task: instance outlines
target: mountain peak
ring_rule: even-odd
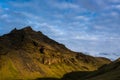
[[[21,30],[29,31],[33,31],[34,30],[30,27],[32,26],[27,26]]]
[[[25,31],[30,32],[35,31],[30,27],[32,26],[27,26],[21,29],[14,28],[10,33],[15,33],[19,31]]]
[[[10,32],[13,33],[17,31],[17,29],[15,28]]]

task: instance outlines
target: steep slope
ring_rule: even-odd
[[[19,30],[15,29],[13,30],[8,34],[6,34],[0,37],[0,77],[1,75],[0,80],[15,79],[34,79],[40,77],[55,77],[59,78],[63,76],[66,72],[67,73],[74,71],[92,71],[97,69],[101,66],[105,64],[107,64],[111,62],[110,60],[104,58],[100,58],[94,57],[80,53],[74,52],[66,48],[64,45],[57,42],[49,38],[43,34],[39,31],[37,32],[33,30],[32,29],[32,28],[28,26],[28,27]]]

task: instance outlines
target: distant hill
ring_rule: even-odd
[[[117,60],[109,64],[105,65],[104,65],[97,70],[95,71],[82,71],[72,72],[64,75],[62,79],[60,80],[120,80],[120,59]]]
[[[0,37],[0,80],[25,79],[37,79],[51,77],[53,80],[56,79],[60,78],[65,74],[76,71],[92,71],[96,70],[102,66],[111,62],[109,59],[105,58],[95,57],[88,55],[86,55],[82,53],[74,52],[65,47],[65,45],[59,43],[51,39],[39,31],[37,32],[33,30],[30,26],[29,26],[22,29],[18,30],[16,28],[13,30],[8,34],[6,34]],[[50,80],[50,78],[48,79]]]
[[[112,60],[114,60],[118,58],[119,58],[120,54],[118,53],[99,53],[98,57],[99,56],[100,56],[108,58]]]

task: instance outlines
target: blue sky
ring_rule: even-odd
[[[75,51],[82,52],[86,52],[84,53],[96,56],[105,56],[110,58],[113,59],[120,57],[120,6],[120,0],[0,0],[0,35],[7,33],[15,27],[19,29],[29,25],[32,26],[33,29],[38,31],[39,30],[50,37],[51,38],[59,42],[64,44],[69,48]]]

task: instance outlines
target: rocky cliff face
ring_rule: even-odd
[[[39,31],[37,32],[33,30],[32,29],[31,27],[27,27],[19,30],[15,29],[13,30],[8,34],[6,34],[0,37],[0,72],[1,78],[0,80],[7,79],[34,79],[38,77],[60,77],[64,75],[66,73],[74,71],[92,71],[97,69],[102,65],[110,63],[111,61],[105,58],[100,58],[94,57],[80,53],[74,52],[66,48],[64,45],[57,42],[49,38],[45,35],[43,34]]]

